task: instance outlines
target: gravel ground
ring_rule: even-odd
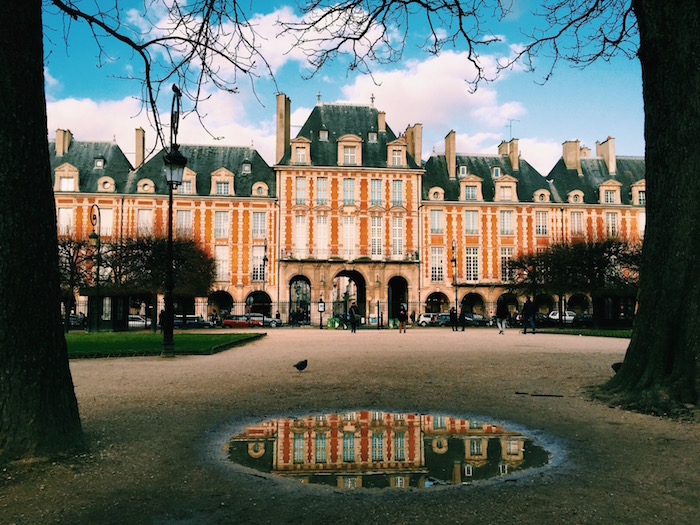
[[[84,428],[91,444],[89,453],[55,462],[37,461],[12,464],[3,470],[0,485],[0,524],[101,524],[348,523],[416,524],[427,523],[549,524],[554,523],[649,524],[653,523],[700,524],[700,425],[697,420],[681,422],[623,411],[589,399],[586,387],[604,382],[612,373],[611,364],[622,359],[628,340],[544,334],[523,335],[514,329],[499,337],[496,329],[468,329],[465,333],[435,328],[411,329],[407,332],[363,330],[356,332],[288,328],[268,330],[266,338],[213,356],[79,360],[70,362]],[[272,416],[350,410],[358,408],[457,415],[474,414],[523,426],[557,444],[556,456],[562,462],[533,476],[468,486],[390,491],[349,491],[307,486],[222,465],[218,460],[223,435],[241,421],[259,421]],[[300,374],[291,365],[305,357],[310,366]],[[523,394],[556,394],[562,398]]]

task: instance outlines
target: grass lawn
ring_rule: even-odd
[[[545,327],[541,328],[537,327],[537,332],[545,333],[562,334],[605,337],[620,338],[631,338],[632,333],[632,329],[622,329],[612,330],[585,328],[565,328]]]
[[[161,333],[141,332],[101,332],[97,333],[77,332],[69,332],[66,337],[69,358],[125,357],[130,356],[140,356],[161,355],[163,338]],[[241,345],[261,337],[265,334],[241,333],[214,334],[208,333],[176,333],[174,335],[175,355],[208,355],[225,350],[231,347]]]

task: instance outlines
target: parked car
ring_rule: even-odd
[[[554,324],[555,321],[551,320],[548,315],[540,312],[535,312],[534,319],[536,327],[550,326]],[[515,319],[513,326],[517,326],[522,327],[522,315],[518,314]]]
[[[268,326],[274,328],[282,325],[281,319],[273,318],[264,315],[259,313],[251,313],[247,314],[251,319],[255,319],[260,320],[263,326]]]
[[[450,314],[449,312],[447,313],[440,313],[436,315],[432,323],[434,326],[438,326],[442,327],[447,326],[451,326]]]
[[[565,324],[572,324],[574,319],[576,315],[574,311],[565,311],[564,315],[563,320]],[[559,320],[559,311],[551,311],[548,316],[551,322],[552,321],[558,324]]]
[[[434,313],[421,313],[416,322],[420,326],[433,326],[436,318],[438,314]]]
[[[582,327],[589,328],[593,326],[593,318],[592,314],[585,312],[576,315],[573,320],[572,324],[576,327]]]
[[[235,315],[227,318],[222,321],[222,326],[228,328],[241,328],[260,327],[264,326],[262,320],[258,318],[254,318],[247,315]]]
[[[210,328],[215,326],[213,322],[205,319],[201,316],[187,315],[184,316],[184,319],[182,315],[176,315],[174,321],[174,328]]]
[[[487,318],[477,313],[468,312],[464,314],[464,321],[467,326],[487,326],[491,325],[491,321]]]
[[[87,319],[83,314],[78,315],[76,314],[69,314],[69,328],[85,328]],[[64,318],[62,315],[62,322],[64,322]]]
[[[139,315],[128,315],[128,324],[129,328],[148,328],[150,325],[150,320]]]

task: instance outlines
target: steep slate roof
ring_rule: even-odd
[[[475,175],[482,179],[482,191],[484,201],[494,201],[495,188],[491,167],[500,167],[501,175],[510,175],[517,179],[517,190],[518,200],[523,202],[532,201],[534,192],[539,189],[550,189],[548,182],[538,171],[523,159],[519,159],[519,171],[514,171],[509,156],[505,155],[490,156],[486,155],[456,155],[456,178],[450,181],[449,177],[446,158],[444,154],[433,154],[424,165],[426,171],[423,177],[423,199],[428,199],[430,189],[437,186],[443,189],[445,201],[458,201],[460,197],[460,189],[459,166],[467,166],[468,175]]]
[[[268,196],[275,197],[275,178],[273,170],[253,147],[235,147],[180,145],[180,151],[187,159],[187,167],[197,174],[195,194],[205,196],[211,193],[211,173],[221,168],[225,168],[234,174],[234,190],[235,196],[252,197],[252,185],[259,181],[266,183],[268,187]],[[147,178],[154,182],[157,194],[167,194],[168,190],[165,175],[163,158],[166,150],[161,150],[134,173],[129,182],[128,187],[129,193],[136,193],[139,180]],[[251,173],[243,173],[242,166],[245,161],[251,163]]]
[[[387,124],[384,132],[378,132],[378,116],[379,112],[375,107],[338,104],[318,104],[318,105],[314,108],[299,132],[296,138],[303,137],[311,140],[310,151],[311,165],[318,166],[338,166],[337,139],[347,134],[353,134],[359,136],[362,140],[362,166],[387,168],[387,144],[398,138]],[[279,162],[280,165],[291,165],[291,148],[288,148],[285,154]],[[411,156],[407,154],[408,168],[420,168]],[[328,131],[328,141],[319,141],[319,133],[322,129]],[[368,132],[377,132],[377,143],[368,142]]]
[[[123,192],[126,186],[129,173],[132,167],[119,146],[113,142],[86,142],[72,140],[66,153],[60,156],[56,156],[56,146],[55,141],[49,143],[50,160],[52,183],[55,179],[55,169],[65,163],[69,163],[79,170],[79,192],[90,193],[97,192],[97,181],[104,176],[109,176],[114,180],[117,192]],[[95,168],[95,158],[104,158],[104,168]]]
[[[616,180],[622,184],[620,190],[621,204],[631,204],[631,185],[645,178],[645,161],[643,156],[616,156],[616,174],[611,176],[603,158],[581,158],[581,165],[582,175],[578,175],[576,169],[567,169],[562,157],[548,175],[547,179],[551,180],[562,200],[566,201],[569,192],[578,189],[584,192],[584,204],[599,204],[599,189],[600,184],[609,180]]]

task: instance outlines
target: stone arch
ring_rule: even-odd
[[[472,292],[465,295],[462,299],[461,304],[461,308],[464,309],[465,313],[476,313],[483,316],[486,316],[484,299],[479,293]]]
[[[271,313],[272,301],[269,295],[263,291],[252,291],[246,298],[246,309],[247,313],[260,313],[268,317],[272,317]]]
[[[406,279],[401,276],[394,276],[389,280],[388,285],[389,318],[397,318],[399,313],[400,306],[404,304],[408,310],[408,284]]]
[[[535,311],[547,314],[551,311],[556,309],[556,302],[553,297],[547,294],[539,294],[535,296],[533,301],[535,305]]]
[[[502,298],[505,302],[505,303],[508,308],[511,317],[515,317],[520,310],[520,304],[516,295],[510,292],[504,292],[498,299]]]
[[[567,309],[571,310],[577,313],[590,312],[590,302],[588,298],[585,294],[574,294],[568,299],[567,304]]]
[[[425,311],[428,313],[435,313],[446,312],[449,310],[450,302],[449,298],[445,294],[441,292],[433,292],[426,298],[425,307]]]
[[[358,312],[361,317],[367,318],[367,281],[364,275],[360,271],[353,269],[344,269],[337,272],[333,279],[333,313],[334,317],[345,318],[345,317],[353,300],[356,303]]]
[[[208,298],[207,315],[211,317],[215,312],[218,317],[223,317],[231,313],[233,306],[233,297],[226,291],[222,290],[218,290],[211,293]]]
[[[288,322],[293,325],[310,324],[311,287],[310,279],[304,275],[296,275],[289,280],[289,307]]]

